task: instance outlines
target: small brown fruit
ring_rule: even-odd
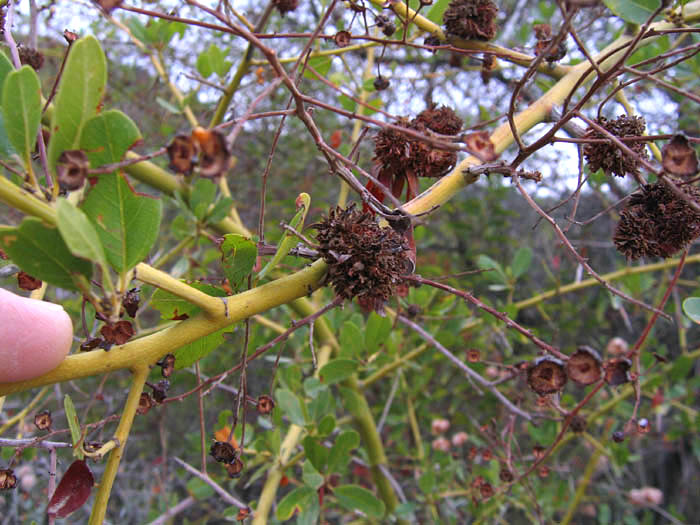
[[[51,412],[48,410],[44,410],[44,411],[37,413],[34,418],[34,423],[36,427],[40,430],[51,430],[52,420]]]
[[[17,479],[12,469],[0,469],[0,490],[10,490],[16,488],[17,483]]]
[[[259,395],[257,402],[257,409],[259,414],[266,415],[271,413],[275,406],[275,403],[271,396],[267,395]]]
[[[610,386],[617,386],[626,383],[630,381],[629,371],[631,367],[631,360],[624,358],[614,358],[609,360],[604,364],[605,380]]]
[[[137,411],[138,415],[143,415],[147,413],[154,405],[154,401],[150,394],[144,392],[140,395]]]
[[[585,418],[576,414],[571,420],[570,425],[570,429],[575,433],[581,433],[585,431],[587,424],[587,422]]]
[[[44,62],[44,55],[35,49],[24,46],[18,46],[18,52],[21,64],[28,65],[37,72],[43,66]]]
[[[187,135],[176,135],[168,146],[167,149],[170,162],[169,166],[174,172],[189,175],[194,167],[194,163],[196,152],[196,146],[192,137]]]
[[[528,383],[531,389],[540,395],[552,394],[561,390],[567,382],[567,377],[563,363],[557,359],[549,356],[545,356],[535,360],[528,370]]]
[[[171,376],[173,372],[176,359],[173,354],[168,354],[158,363],[161,368],[161,373],[164,378],[167,378]]]
[[[56,170],[58,180],[60,188],[66,191],[73,191],[82,187],[86,179],[89,167],[89,161],[86,154],[81,150],[67,150],[62,152],[57,161]]]
[[[578,384],[585,386],[596,382],[602,377],[602,362],[598,353],[593,349],[587,346],[581,346],[571,355],[566,364],[567,373],[569,378]]]
[[[695,150],[690,144],[687,138],[681,134],[676,134],[670,142],[663,147],[662,152],[662,164],[665,171],[671,174],[683,177],[689,177],[698,172],[698,158]]]
[[[390,85],[390,83],[389,79],[381,75],[379,75],[374,79],[373,84],[375,90],[380,91],[386,90]]]
[[[231,463],[224,465],[230,478],[236,478],[241,475],[244,468],[244,464],[240,458],[235,458]]]
[[[503,482],[505,483],[509,483],[513,481],[514,479],[513,473],[506,467],[504,466],[500,471],[499,475],[499,479]]]
[[[334,41],[336,45],[340,48],[346,47],[350,44],[351,40],[351,34],[347,31],[339,31],[334,37]]]
[[[122,301],[122,305],[130,317],[134,318],[138,310],[139,305],[140,301],[140,292],[139,288],[131,288],[127,293]]]
[[[493,0],[452,0],[443,15],[443,20],[448,34],[454,36],[466,39],[472,39],[488,41],[495,37],[497,30],[495,21],[498,9]]]
[[[485,482],[481,484],[479,488],[482,499],[486,500],[492,497],[494,493],[494,490],[492,485],[488,482]]]

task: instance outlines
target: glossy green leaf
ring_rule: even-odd
[[[187,483],[186,487],[189,494],[193,497],[198,500],[204,500],[210,497],[214,494],[214,489],[208,484],[202,480],[198,478],[191,478]]]
[[[18,228],[0,228],[0,246],[22,270],[37,278],[64,289],[77,290],[72,278],[73,274],[81,274],[91,278],[93,268],[92,263],[72,255],[57,228],[48,227],[39,219],[30,217],[24,219]]]
[[[349,463],[351,451],[359,446],[360,442],[359,434],[353,430],[348,430],[338,435],[332,447],[329,455],[328,466],[329,472],[336,472],[343,468]]]
[[[700,297],[690,297],[683,300],[682,307],[684,312],[694,323],[700,324]]]
[[[439,0],[434,3],[428,12],[426,17],[433,22],[439,25],[442,25],[442,21],[443,15],[449,4],[451,0]]]
[[[287,416],[291,423],[301,426],[305,426],[305,420],[300,401],[298,397],[292,392],[286,389],[277,389],[275,393],[277,404],[283,414]]]
[[[486,255],[483,254],[478,256],[477,261],[477,266],[482,270],[488,270],[483,274],[489,279],[500,282],[502,284],[507,284],[508,280],[502,266],[497,261]]]
[[[323,472],[328,461],[330,450],[321,443],[318,438],[310,436],[306,436],[302,442],[307,460],[311,462],[317,471]]]
[[[56,207],[57,213],[57,223],[59,231],[69,249],[73,255],[95,262],[106,269],[107,261],[103,247],[95,228],[83,211],[76,207],[66,199],[62,198],[58,200]]]
[[[385,504],[380,500],[370,491],[358,485],[343,485],[335,488],[334,493],[340,504],[349,510],[354,511],[358,510],[364,513],[369,517],[378,519],[384,516],[385,510]]]
[[[229,213],[234,203],[233,199],[229,197],[221,197],[216,203],[207,216],[207,223],[215,224],[223,220]]]
[[[217,187],[211,180],[204,178],[198,178],[193,187],[189,199],[190,208],[193,212],[196,218],[201,221],[207,214],[208,208],[214,201],[216,195]]]
[[[109,264],[118,272],[127,271],[146,258],[158,236],[162,212],[162,204],[160,200],[146,195],[135,193],[122,174],[114,173],[100,176],[98,183],[91,188],[81,208],[93,223],[104,247]]]
[[[4,119],[1,110],[0,113],[0,158],[7,158],[16,153],[10,141],[6,131],[4,123]]]
[[[336,359],[331,361],[321,368],[319,375],[324,384],[329,385],[337,383],[351,376],[357,371],[359,364],[357,361],[348,359]]]
[[[82,130],[88,120],[94,116],[104,94],[107,73],[105,56],[99,43],[93,36],[86,36],[76,41],[71,47],[54,101],[54,108],[51,124],[51,137],[47,154],[50,169],[55,169],[57,160],[63,151],[79,149]]]
[[[257,247],[254,241],[248,238],[238,234],[226,234],[220,248],[222,253],[222,267],[232,289],[237,289],[251,272],[257,259]]]
[[[198,71],[202,77],[207,78],[215,73],[222,78],[226,75],[232,66],[232,62],[225,60],[226,55],[219,47],[214,44],[211,44],[208,49],[200,54],[197,59],[196,66]]]
[[[615,14],[627,22],[638,24],[642,24],[646,22],[652,14],[660,5],[660,0],[604,0],[604,4]]]
[[[339,356],[345,358],[355,357],[360,354],[363,348],[364,335],[358,326],[354,323],[350,321],[345,321],[341,328],[339,341],[340,343],[340,349]]]
[[[139,130],[135,123],[126,115],[118,110],[108,110],[87,120],[83,128],[79,147],[85,151],[93,168],[121,161],[128,150],[138,141],[142,138]]]
[[[82,434],[76,410],[73,402],[70,396],[67,393],[64,397],[64,408],[66,417],[70,431],[73,445],[75,446],[81,439]],[[81,448],[75,448],[74,450],[75,454],[78,459],[83,459],[83,454]]]
[[[21,69],[7,73],[2,94],[2,111],[6,133],[9,140],[15,150],[27,164],[30,160],[30,155],[34,148],[41,119],[41,88],[38,76],[32,68],[25,65]]]
[[[0,105],[2,102],[2,96],[4,83],[7,76],[14,69],[12,64],[9,59],[4,53],[0,52]]]
[[[392,323],[389,317],[383,317],[374,312],[372,312],[368,317],[364,335],[365,345],[367,349],[370,353],[377,351],[382,343],[386,340],[390,333],[392,325]]]
[[[310,461],[305,461],[302,466],[302,479],[304,484],[316,490],[322,486],[324,482],[324,478],[314,467]]]
[[[317,56],[311,57],[308,61],[308,65],[314,69],[316,73],[323,77],[327,76],[330,70],[332,61],[332,56]],[[309,69],[304,70],[304,77],[311,79],[316,79],[318,76]]]
[[[258,274],[258,279],[262,279],[266,274],[284,259],[291,250],[298,242],[297,237],[287,230],[285,230],[282,237],[279,242],[274,256]],[[291,227],[298,231],[302,230],[310,205],[310,196],[306,193],[302,193],[297,196],[296,202],[297,212],[289,223]]]
[[[513,259],[511,268],[512,268],[513,275],[516,279],[520,277],[526,273],[529,269],[531,265],[533,255],[532,251],[529,247],[523,246],[516,253]]]
[[[331,434],[335,428],[336,424],[336,418],[331,414],[326,414],[321,420],[318,425],[318,431],[320,435],[326,436]]]
[[[309,506],[314,498],[318,498],[315,490],[307,486],[302,486],[296,488],[286,495],[279,503],[276,510],[276,516],[278,520],[284,521],[290,519],[297,510],[301,511]]]
[[[191,366],[195,363],[209,354],[225,342],[224,334],[234,330],[234,326],[229,326],[196,340],[181,347],[175,352],[176,361],[175,362],[175,368],[179,370]]]
[[[326,389],[320,391],[313,400],[309,403],[308,407],[309,415],[312,421],[318,422],[325,416],[330,413],[334,413],[335,407],[335,399],[331,392],[327,387]]]

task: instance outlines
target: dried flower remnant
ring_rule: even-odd
[[[576,433],[580,433],[584,432],[587,426],[587,422],[585,418],[576,414],[571,420],[569,429],[570,428],[572,432]]]
[[[397,287],[402,281],[402,276],[412,270],[413,265],[408,253],[409,247],[404,237],[390,228],[381,228],[370,213],[356,211],[353,204],[345,210],[338,207],[331,210],[327,218],[314,226],[318,231],[319,252],[329,266],[327,278],[338,296],[347,299],[357,298],[360,304],[376,311],[382,311],[386,301],[395,294]]]
[[[620,221],[617,226],[613,238],[616,248],[627,257],[633,260],[642,257],[669,257],[686,247],[700,235],[700,214],[662,182],[658,182],[651,185],[645,185],[640,192],[633,194],[620,214]],[[700,204],[700,189],[691,185],[681,185],[680,189],[692,201]]]
[[[174,367],[176,359],[173,354],[167,354],[158,364],[161,368],[161,375],[165,378],[169,378],[172,374],[174,370]]]
[[[381,91],[385,90],[390,86],[390,82],[389,79],[381,75],[379,75],[373,80],[373,85],[376,91]]]
[[[598,353],[593,349],[587,346],[581,346],[570,356],[566,364],[566,368],[568,377],[578,384],[585,386],[596,382],[602,377],[602,361]]]
[[[499,478],[502,482],[506,483],[510,483],[514,480],[514,476],[511,470],[504,466],[500,471],[499,474]]]
[[[0,469],[0,490],[11,490],[16,488],[17,483],[17,479],[12,469]]]
[[[37,50],[29,47],[23,46],[18,46],[18,52],[21,64],[28,65],[37,72],[43,66],[44,62],[44,55]]]
[[[485,86],[489,84],[493,71],[496,67],[496,62],[494,56],[489,54],[484,54],[482,62],[482,66],[480,72],[482,82]]]
[[[195,128],[191,134],[196,141],[198,146],[200,156],[199,161],[199,172],[201,176],[208,178],[219,178],[230,166],[231,155],[226,144],[223,134],[214,130],[206,130],[202,128]]]
[[[486,131],[478,131],[465,135],[463,138],[467,150],[485,162],[489,162],[494,160],[498,157],[494,145],[490,139],[490,134]]]
[[[273,6],[279,11],[282,16],[289,12],[296,10],[299,4],[299,0],[273,0]]]
[[[67,150],[62,152],[57,161],[56,170],[58,182],[61,189],[67,191],[73,191],[82,187],[86,179],[89,167],[89,161],[86,154],[81,150]]]
[[[195,163],[196,145],[192,137],[188,135],[176,135],[167,147],[170,164],[169,168],[178,173],[187,175],[191,173]]]
[[[153,407],[155,403],[153,399],[149,393],[143,392],[140,396],[138,405],[137,410],[137,414],[142,415],[146,414]]]
[[[528,368],[528,384],[533,391],[540,395],[552,394],[561,390],[567,382],[567,377],[563,363],[558,359],[547,356],[536,359],[533,364]]]
[[[496,36],[497,29],[495,21],[498,9],[493,0],[452,0],[443,15],[443,19],[448,35],[461,38],[487,41],[492,39]]]
[[[604,364],[605,380],[610,386],[617,386],[626,383],[630,381],[629,371],[631,367],[631,360],[624,358],[615,358],[609,360]]]
[[[638,173],[639,161],[635,158],[631,157],[611,142],[601,143],[588,143],[584,145],[584,156],[592,173],[602,168],[605,173],[623,177],[628,173]],[[645,125],[644,117],[636,116],[627,117],[623,115],[614,120],[609,120],[603,117],[596,122],[616,137],[638,137],[644,135]],[[626,146],[643,159],[647,158],[644,142],[625,142]],[[586,132],[584,139],[602,139],[609,138],[591,127]]]
[[[26,272],[21,271],[17,273],[18,288],[29,291],[35,290],[41,288],[42,284],[42,281],[26,273]]]
[[[492,485],[488,482],[485,482],[481,484],[479,488],[482,499],[485,500],[490,499],[494,494],[494,490]]]
[[[259,395],[257,402],[257,410],[259,414],[266,415],[271,413],[275,406],[275,403],[271,396],[267,395]]]
[[[241,475],[244,468],[244,464],[240,458],[236,458],[230,463],[225,465],[226,470],[230,478],[236,478]]]
[[[467,358],[468,362],[472,363],[476,363],[480,361],[481,359],[481,351],[475,348],[472,348],[467,351]]]
[[[106,324],[101,328],[100,332],[105,341],[112,344],[123,345],[135,334],[131,322],[127,321],[118,321],[117,323],[111,324]]]
[[[665,171],[673,175],[684,177],[689,177],[697,173],[699,168],[697,154],[695,150],[684,135],[680,134],[676,134],[669,143],[662,148],[662,164]]]
[[[396,27],[392,20],[387,15],[381,14],[375,15],[375,21],[378,28],[380,28],[385,36],[390,37],[393,35],[396,30]]]
[[[340,48],[346,47],[350,44],[351,38],[351,34],[347,31],[339,31],[334,37],[334,41],[336,45]]]
[[[109,13],[113,10],[118,7],[122,4],[123,0],[94,0],[105,12]]]
[[[210,448],[210,455],[218,462],[229,464],[234,461],[236,457],[236,453],[234,447],[230,443],[222,441],[215,441]]]
[[[37,413],[34,418],[34,423],[38,430],[51,430],[52,420],[51,412],[48,410],[44,410],[44,411]]]
[[[131,288],[124,297],[122,304],[128,315],[133,318],[135,317],[138,310],[139,305],[140,301],[140,292],[139,288]]]
[[[152,387],[153,391],[153,397],[156,403],[160,404],[163,403],[167,396],[167,392],[170,387],[170,382],[166,379],[162,379],[157,384]]]
[[[548,24],[538,24],[533,26],[533,28],[537,41],[534,52],[538,56],[542,54],[552,42],[551,33],[552,35],[551,26]],[[556,47],[549,52],[545,58],[546,61],[550,63],[556,62],[562,59],[566,55],[567,49],[565,42],[561,41]]]

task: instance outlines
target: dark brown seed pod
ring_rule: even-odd
[[[143,392],[140,397],[137,409],[137,413],[141,415],[145,414],[153,407],[155,403],[153,399],[149,393]]]
[[[139,288],[131,288],[127,293],[122,301],[122,305],[130,317],[134,318],[138,310],[139,305],[140,301],[140,292]]]
[[[79,37],[76,33],[71,31],[67,29],[65,29],[63,33],[64,38],[70,47]]]
[[[546,450],[543,446],[539,445],[535,445],[533,448],[533,455],[535,460],[537,461],[543,458]]]
[[[624,358],[614,358],[609,360],[604,364],[605,380],[610,386],[617,386],[626,383],[630,381],[629,371],[631,367],[631,360]]]
[[[220,177],[230,166],[231,155],[226,144],[224,135],[218,131],[212,130],[206,130],[202,128],[195,128],[192,133],[199,147],[200,158],[199,161],[199,172],[201,176],[214,179]]]
[[[507,483],[513,482],[514,478],[513,474],[506,466],[502,467],[499,473],[499,478],[502,482]]]
[[[258,413],[263,415],[270,414],[275,407],[275,403],[271,396],[267,395],[259,395],[257,402],[257,409]]]
[[[191,173],[195,163],[196,147],[194,139],[188,135],[176,135],[167,147],[170,164],[169,162],[169,168],[178,173],[187,175]]]
[[[0,490],[11,490],[16,488],[17,483],[17,479],[12,469],[0,469]]]
[[[571,420],[569,428],[570,428],[572,432],[577,433],[581,433],[585,431],[587,425],[587,421],[583,416],[575,415]]]
[[[421,312],[421,307],[415,304],[410,304],[407,308],[407,316],[412,319],[416,318]]]
[[[471,363],[475,363],[480,361],[481,359],[481,354],[480,350],[475,348],[472,348],[467,350],[467,360]]]
[[[696,212],[685,200],[679,197],[663,181],[643,186],[640,192],[634,193],[628,201],[627,206],[620,212],[620,221],[617,226],[613,238],[616,248],[627,257],[633,260],[642,257],[669,257],[686,247],[700,235],[700,213]],[[690,200],[700,204],[700,188],[687,184],[677,186]]]
[[[123,0],[94,0],[105,12],[109,13],[116,8],[120,6]]]
[[[299,0],[273,0],[273,6],[279,11],[282,16],[289,12],[296,10],[299,4]]]
[[[388,23],[382,27],[382,31],[385,36],[390,37],[394,34],[396,30],[396,25],[392,22]]]
[[[167,396],[167,392],[170,386],[170,382],[166,379],[162,379],[153,387],[153,397],[157,404],[161,404],[165,400]]]
[[[455,135],[459,133],[463,126],[463,120],[450,108],[446,106],[439,106],[434,103],[417,115],[413,122],[414,126],[423,125],[433,131],[445,135]]]
[[[481,483],[479,488],[482,499],[486,500],[491,498],[493,496],[494,492],[493,486],[488,482]]]
[[[37,72],[43,66],[44,62],[44,55],[37,50],[29,47],[23,46],[18,46],[18,52],[21,64],[28,65]]]
[[[390,82],[389,79],[381,75],[379,75],[374,79],[373,84],[374,88],[378,91],[382,91],[386,89],[390,86]]]
[[[34,415],[34,423],[36,427],[40,430],[51,430],[52,420],[51,412],[49,410],[45,410]]]
[[[62,152],[58,159],[56,167],[57,178],[61,189],[67,191],[73,191],[82,187],[85,181],[89,167],[89,161],[86,154],[81,150],[67,150]]]
[[[444,13],[443,18],[447,33],[452,36],[459,37],[465,39],[471,39],[487,41],[495,37],[497,30],[495,19],[498,12],[498,8],[492,0],[452,0]]]
[[[612,435],[612,440],[617,443],[622,443],[625,439],[625,433],[622,431],[614,431]]]
[[[218,462],[229,464],[233,462],[236,458],[236,452],[234,448],[230,443],[222,441],[215,441],[210,448],[210,455]]]
[[[540,395],[552,394],[561,390],[567,382],[567,377],[564,365],[561,360],[548,356],[538,358],[528,369],[528,384],[533,391]]]
[[[698,162],[697,153],[683,134],[676,134],[669,143],[662,148],[662,164],[665,171],[670,174],[685,177],[690,177],[698,172]]]
[[[595,172],[602,168],[605,173],[623,177],[628,173],[637,173],[639,169],[639,163],[637,159],[629,156],[611,142],[601,143],[588,143],[584,145],[584,156],[591,172]],[[616,137],[636,137],[644,135],[645,125],[644,117],[637,116],[626,116],[623,115],[612,121],[602,117],[596,122]],[[627,142],[625,143],[639,158],[646,159],[647,153],[643,142]],[[590,127],[583,138],[590,139],[604,139],[608,137]]]
[[[566,370],[569,378],[581,386],[589,385],[598,381],[602,375],[602,361],[599,354],[593,349],[587,346],[581,346],[570,356],[566,364]]]
[[[18,288],[29,291],[39,289],[42,285],[42,281],[33,277],[30,275],[22,271],[17,273]]]
[[[158,364],[161,368],[161,373],[164,378],[169,378],[172,374],[174,370],[174,367],[176,359],[173,354],[167,354]]]
[[[347,31],[339,31],[334,37],[334,41],[336,45],[341,48],[345,47],[349,45],[351,41],[351,34]]]
[[[236,478],[241,475],[244,468],[244,464],[240,458],[236,458],[230,463],[225,465],[226,470],[230,478]]]
[[[328,281],[340,297],[347,299],[357,298],[376,311],[382,311],[387,300],[394,295],[397,287],[402,281],[402,276],[412,270],[412,262],[408,255],[409,247],[404,237],[390,228],[381,228],[370,214],[354,210],[354,204],[346,209],[337,207],[331,210],[327,218],[313,226],[318,232],[319,252],[328,265]]]
[[[131,322],[122,320],[112,324],[106,324],[101,328],[100,332],[105,341],[112,344],[123,345],[135,334]]]

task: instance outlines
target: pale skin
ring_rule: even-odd
[[[51,370],[60,364],[69,352],[72,342],[73,328],[71,319],[61,306],[53,303],[26,298],[0,288],[0,383],[21,381],[37,377]]]

